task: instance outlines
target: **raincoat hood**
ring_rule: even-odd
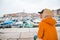
[[[46,18],[41,21],[44,22],[50,25],[55,25],[56,24],[56,20],[52,18]]]

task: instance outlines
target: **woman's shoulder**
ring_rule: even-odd
[[[40,26],[44,26],[46,23],[45,24],[42,20],[39,24]]]

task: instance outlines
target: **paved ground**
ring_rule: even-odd
[[[34,40],[33,37],[36,32],[37,34],[37,30],[39,29],[35,28],[10,28],[8,29],[1,29],[0,32],[3,32],[2,34],[0,33],[0,39],[5,40]],[[59,40],[60,40],[60,28],[57,28],[58,36]]]

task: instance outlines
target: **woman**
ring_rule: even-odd
[[[38,36],[38,40],[58,40],[57,34],[55,26],[56,22],[54,18],[53,17],[53,12],[52,11],[48,9],[44,9],[44,11],[42,15],[43,19],[42,20],[39,24]]]

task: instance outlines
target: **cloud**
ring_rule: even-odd
[[[60,8],[60,0],[0,0],[0,6],[1,10],[0,8],[1,13],[0,11],[1,14],[9,13],[22,12],[24,9],[25,11],[26,12],[36,12],[36,14],[39,10],[40,11],[45,8],[53,9],[57,9]]]

